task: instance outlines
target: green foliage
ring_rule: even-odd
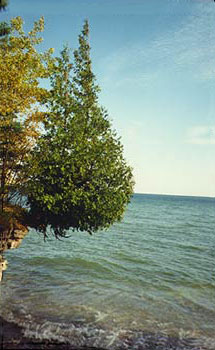
[[[11,202],[16,196],[16,199],[22,195],[22,189],[29,177],[27,160],[40,132],[40,121],[44,114],[39,111],[39,106],[48,93],[47,91],[39,86],[39,79],[47,78],[49,74],[48,66],[51,61],[51,50],[41,54],[36,51],[36,47],[43,39],[37,35],[43,30],[44,24],[44,19],[40,17],[39,21],[35,22],[32,30],[26,35],[23,29],[23,21],[21,17],[11,19],[10,24],[2,24],[1,28],[6,29],[6,25],[8,29],[0,40],[0,141],[0,211],[4,212],[4,206]]]
[[[133,187],[132,173],[123,156],[123,148],[121,143],[110,123],[107,112],[98,102],[98,95],[99,89],[92,71],[88,38],[89,29],[86,21],[79,39],[79,48],[74,51],[74,60],[70,62],[69,48],[65,48],[61,53],[60,57],[53,60],[51,56],[52,50],[39,54],[34,47],[41,42],[42,38],[38,37],[38,33],[42,31],[44,26],[43,18],[36,22],[27,36],[24,32],[22,19],[18,17],[11,20],[9,24],[3,22],[0,26],[0,85],[1,89],[0,100],[0,219],[8,224],[14,220],[36,228],[46,236],[50,228],[57,238],[65,236],[68,229],[92,232],[106,228],[121,218],[132,193]],[[17,217],[17,209],[23,205],[11,208],[15,198],[22,199],[27,197],[28,212],[22,210]],[[51,89],[49,93],[39,85],[39,79],[49,77],[51,81]],[[41,112],[38,106],[43,102],[46,111]]]
[[[0,0],[0,11],[5,10],[8,5],[9,1],[7,0]]]
[[[51,78],[51,91],[46,103],[48,114],[44,122],[45,134],[39,138],[29,163],[34,165],[26,189],[26,193],[30,209],[29,214],[29,224],[42,232],[46,235],[49,226],[57,238],[65,235],[67,229],[86,231],[90,233],[108,227],[116,221],[120,220],[128,203],[133,190],[133,184],[131,168],[127,165],[123,155],[123,148],[120,140],[112,129],[106,110],[98,105],[98,95],[99,89],[95,81],[95,77],[92,72],[90,56],[90,48],[88,40],[89,24],[85,22],[82,33],[79,37],[79,48],[74,53],[74,63],[70,62],[68,47],[64,49],[55,64]]]
[[[11,29],[10,25],[6,22],[0,22],[0,37],[7,35],[10,33]]]

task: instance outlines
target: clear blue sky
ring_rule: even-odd
[[[92,52],[93,69],[101,88],[100,101],[108,110],[114,127],[122,138],[126,159],[133,168],[136,184],[135,191],[145,193],[215,196],[215,16],[215,3],[211,0],[46,0],[10,0],[10,6],[6,12],[0,15],[3,20],[19,15],[23,17],[27,31],[32,25],[33,21],[44,15],[46,24],[43,48],[54,47],[57,55],[66,42],[73,49],[77,47],[77,37],[82,28],[83,20],[87,18],[90,24],[90,41]]]

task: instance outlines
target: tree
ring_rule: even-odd
[[[10,34],[10,25],[6,22],[0,22],[0,37],[3,37],[9,34]],[[0,44],[2,41],[2,39],[0,39]]]
[[[10,30],[10,27],[7,22],[3,21],[5,22],[0,22],[0,37],[4,36],[5,35],[9,34]],[[0,12],[4,10],[5,10],[8,5],[8,0],[0,0]]]
[[[41,231],[46,236],[49,226],[57,238],[65,235],[67,229],[86,231],[90,233],[108,227],[116,221],[121,219],[125,208],[132,194],[133,184],[131,168],[127,164],[123,157],[123,148],[120,140],[112,129],[106,110],[98,105],[98,87],[91,67],[90,48],[88,40],[89,30],[87,20],[79,37],[79,48],[74,53],[74,65],[70,61],[68,48],[64,49],[58,59],[51,77],[51,88],[50,95],[47,101],[48,116],[44,121],[45,134],[40,137],[30,159],[30,163],[36,164],[32,169],[30,181],[27,183],[26,192],[28,204],[30,208],[29,217],[32,226]]]
[[[5,10],[8,5],[8,0],[0,0],[0,11]]]
[[[48,72],[47,63],[50,58],[51,51],[41,54],[37,53],[35,46],[39,44],[42,40],[37,34],[44,29],[44,19],[42,18],[34,24],[33,28],[26,36],[23,30],[23,21],[19,16],[10,21],[9,30],[8,35],[4,35],[0,41],[0,146],[0,213],[4,213],[4,207],[11,203],[12,199],[22,197],[22,190],[28,178],[28,171],[27,160],[39,134],[39,125],[44,114],[39,111],[38,106],[47,94],[47,91],[39,86],[39,78],[44,78],[48,77]]]

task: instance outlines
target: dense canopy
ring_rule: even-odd
[[[10,24],[10,33],[3,38],[0,47],[0,81],[2,94],[0,98],[0,187],[1,212],[20,198],[19,207],[23,202],[26,209],[25,220],[26,225],[34,227],[46,236],[51,231],[58,237],[65,236],[68,229],[86,231],[90,233],[108,227],[116,221],[120,220],[132,194],[133,186],[132,173],[123,156],[123,147],[108,118],[107,111],[99,105],[98,98],[99,88],[92,70],[89,41],[89,28],[87,20],[79,37],[79,47],[74,52],[72,61],[70,57],[70,51],[67,47],[62,50],[60,57],[51,58],[52,49],[43,54],[37,53],[35,46],[42,41],[36,36],[43,28],[44,23],[43,18],[36,22],[32,31],[25,35],[22,25],[23,21],[19,17],[12,20]],[[38,81],[42,78],[50,78],[50,91],[42,89]]]
[[[27,164],[27,160],[34,146],[39,135],[39,125],[44,114],[37,108],[47,94],[46,90],[40,87],[38,79],[47,78],[49,75],[47,63],[50,57],[50,51],[43,54],[37,53],[35,46],[39,44],[42,40],[37,34],[42,31],[44,26],[44,19],[42,18],[34,24],[33,30],[26,35],[23,30],[23,23],[22,18],[18,17],[11,20],[9,34],[2,37],[0,43],[0,148],[0,198],[1,210],[4,211],[4,205],[10,202],[14,198],[18,199],[22,194],[22,189],[29,177]]]

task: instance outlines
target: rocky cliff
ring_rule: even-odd
[[[3,272],[7,267],[7,261],[3,258],[3,254],[6,250],[11,249],[18,248],[21,243],[23,239],[26,235],[28,232],[28,227],[24,225],[17,221],[19,220],[12,218],[14,219],[5,220],[5,218],[0,217],[0,280],[1,282]]]

